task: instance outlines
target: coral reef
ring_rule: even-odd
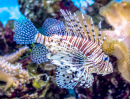
[[[23,86],[22,84],[20,85],[16,88],[8,91],[5,96],[2,96],[2,98],[13,98],[15,97],[23,99],[30,98],[38,98],[53,99],[62,99],[68,95],[68,91],[66,89],[62,89],[60,88],[55,84],[53,79],[55,79],[51,76],[48,76],[47,74],[43,72],[42,74],[30,74],[29,83],[25,83]],[[1,99],[1,94],[0,97]]]
[[[118,68],[119,72],[121,72],[123,78],[128,81],[130,82],[130,51],[130,41],[129,43],[130,35],[130,20],[129,16],[130,10],[130,2],[128,1],[123,0],[122,2],[118,3],[114,1],[112,1],[107,5],[101,8],[100,10],[100,14],[105,17],[107,21],[113,28],[113,30],[104,30],[103,32],[108,34],[109,38],[104,42],[103,49],[108,54],[116,56],[118,60]]]
[[[18,2],[20,6],[20,10],[22,13],[24,15],[33,22],[34,25],[39,28],[40,27],[42,27],[42,25],[46,18],[47,19],[49,17],[57,18],[61,18],[60,10],[58,10],[62,8],[65,9],[69,9],[74,8],[71,10],[76,10],[74,9],[78,10],[76,8],[70,0],[49,0],[51,1],[45,0],[33,0],[29,1],[25,0],[18,0]]]
[[[9,51],[7,50],[11,47],[15,46],[17,44],[13,41],[13,37],[14,33],[11,29],[13,27],[8,25],[10,24],[11,25],[13,21],[9,21],[11,22],[7,22],[9,23],[5,25],[7,26],[3,27],[3,25],[0,21],[0,54],[3,54],[2,51],[7,52]]]
[[[68,91],[64,89],[58,88],[58,87],[55,83],[55,78],[53,78],[55,71],[56,67],[54,65],[53,68],[49,62],[47,63],[39,64],[37,68],[37,65],[30,62],[30,57],[26,57],[23,59],[21,60],[20,58],[20,62],[24,65],[22,65],[18,63],[14,64],[14,65],[10,63],[15,63],[25,52],[29,48],[26,46],[24,46],[14,53],[10,55],[0,56],[0,81],[6,82],[6,85],[4,89],[5,94],[4,96],[2,92],[0,95],[0,98],[11,98],[18,97],[22,99],[29,98],[46,98],[51,99],[52,96],[53,98],[54,99],[60,99],[64,97],[68,94]],[[21,68],[28,68],[28,71],[27,71],[24,69]],[[49,68],[46,67],[50,66],[49,67]],[[2,85],[1,89],[3,87]],[[47,76],[50,75],[52,76]],[[58,93],[60,94],[57,94]]]
[[[30,1],[24,0],[20,1],[22,0],[18,0],[18,2],[20,6],[20,11],[35,24],[36,27],[41,27],[44,21],[47,17],[57,17],[55,13],[53,12],[56,11],[58,10],[56,9],[60,9],[58,0],[49,1],[45,0],[38,0],[40,1],[36,0],[32,0]],[[60,11],[56,12],[59,13],[59,12]]]

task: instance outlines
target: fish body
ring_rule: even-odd
[[[43,27],[43,33],[39,33],[33,25],[28,19],[25,19],[18,21],[15,22],[15,31],[14,40],[19,44],[25,44],[38,43],[40,44],[36,44],[32,50],[31,55],[32,61],[36,63],[41,63],[49,60],[47,59],[50,59],[53,64],[57,65],[56,79],[57,85],[61,87],[62,88],[73,89],[76,85],[88,87],[88,88],[93,85],[92,84],[94,80],[92,73],[102,74],[105,75],[110,73],[113,72],[112,64],[109,61],[109,56],[105,55],[101,48],[101,46],[106,37],[106,35],[101,41],[101,22],[99,25],[99,31],[98,38],[96,41],[94,31],[93,22],[91,18],[91,22],[93,37],[92,39],[88,30],[87,24],[85,20],[83,14],[82,16],[85,29],[86,27],[87,34],[88,35],[86,35],[80,22],[76,15],[74,13],[74,17],[70,12],[62,10],[61,11],[61,12],[65,19],[66,24],[66,28],[63,23],[64,22],[62,22],[58,20],[49,18],[44,22]]]

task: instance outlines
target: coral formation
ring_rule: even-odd
[[[46,0],[29,0],[31,1],[23,0],[18,0],[18,2],[20,6],[20,10],[22,13],[24,15],[33,22],[34,25],[39,28],[40,27],[42,27],[42,25],[46,18],[47,19],[48,17],[59,18],[61,17],[60,11],[59,9],[61,8],[66,9],[70,8],[68,9],[74,10],[76,9],[77,11],[77,9],[70,0],[48,0],[50,1]],[[74,9],[71,9],[72,8]]]
[[[26,46],[25,46],[21,48],[17,51],[16,52],[9,55],[0,56],[0,58],[4,59],[10,63],[13,63],[17,61],[23,54],[23,52],[24,54],[27,49],[28,51],[28,47]]]
[[[118,68],[119,72],[121,72],[123,78],[128,81],[130,82],[130,51],[130,41],[129,43],[130,35],[130,20],[129,16],[130,10],[130,2],[128,1],[123,0],[122,2],[118,3],[114,1],[111,1],[109,4],[105,6],[100,9],[100,14],[105,17],[107,21],[113,28],[113,30],[104,30],[103,32],[107,33],[109,37],[104,43],[104,45],[102,47],[105,52],[111,55],[113,55],[117,57],[118,61]]]
[[[8,62],[5,60],[1,58],[0,59],[0,81],[2,81],[7,82],[6,87],[4,89],[5,92],[10,86],[11,88],[12,83],[13,85],[13,86],[17,87],[19,84],[20,83],[26,83],[24,82],[28,81],[29,77],[29,75],[27,71],[23,69],[22,68],[21,64],[19,64],[13,65]]]
[[[8,24],[12,24],[13,21],[9,21],[11,22],[7,22],[9,23],[5,25],[7,26],[3,27],[3,25],[0,21],[0,55],[2,53],[1,50],[5,52],[7,52],[9,48],[14,46],[16,44],[13,40],[13,38],[14,32],[10,29],[13,27],[10,26],[9,28]]]
[[[19,58],[28,48],[27,46],[20,48],[19,50],[14,53],[10,55],[2,56],[0,58],[1,58],[0,65],[0,81],[3,81],[7,83],[5,89],[4,87],[4,91],[6,91],[6,95],[5,96],[1,96],[0,94],[0,98],[12,98],[16,97],[25,98],[48,98],[50,99],[53,95],[53,98],[59,99],[66,96],[68,94],[67,90],[58,88],[58,86],[53,82],[51,81],[54,81],[53,75],[54,77],[54,73],[52,73],[52,71],[55,72],[55,67],[52,68],[52,64],[48,63],[40,64],[39,65],[37,68],[36,64],[30,64],[30,57],[25,58],[19,61],[23,64],[23,65],[17,63],[17,64],[14,65],[9,63],[10,61],[11,63],[15,63]],[[28,71],[21,69],[27,67],[28,69]],[[51,74],[53,76],[48,76],[47,74]],[[47,66],[51,66],[50,67],[48,70]],[[35,71],[37,72],[31,72],[32,71],[36,70]],[[12,59],[16,59],[12,61],[11,61]],[[26,67],[24,67],[22,66],[24,65]],[[4,67],[8,67],[7,69]],[[9,89],[10,87],[10,90],[6,90]],[[31,67],[31,71],[30,70]],[[28,72],[29,70],[30,72]],[[53,85],[53,89],[52,87]],[[3,64],[5,65],[2,65]],[[16,88],[13,88],[14,87]],[[57,94],[58,93],[60,94]]]
[[[24,0],[20,1],[22,0],[18,0],[18,2],[20,6],[20,11],[28,18],[37,26],[35,27],[41,27],[43,23],[44,20],[48,17],[56,17],[56,14],[54,12],[58,11],[56,10],[60,8],[59,6],[59,2],[58,2],[59,0],[48,1],[46,0],[38,0],[40,1],[36,0],[32,0],[30,1]]]
[[[23,53],[25,53],[25,51],[29,48],[25,46],[25,47],[20,48],[18,51],[10,55],[2,56],[0,56],[0,81],[3,81],[7,83],[4,89],[5,92],[9,87],[11,87],[12,84],[14,87],[18,87],[21,82],[22,84],[28,82],[29,76],[29,75],[28,71],[27,71],[23,69],[22,68],[22,64],[18,63],[14,64],[14,65],[10,63],[12,63],[16,62]]]

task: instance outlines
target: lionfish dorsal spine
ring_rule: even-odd
[[[95,34],[94,30],[93,19],[91,17],[91,22],[92,32],[93,38],[93,42],[95,42]]]
[[[101,22],[100,20],[98,27],[99,28],[98,39],[97,43],[100,45],[101,37]]]
[[[83,36],[81,32],[81,29],[80,29],[78,24],[75,19],[75,18],[71,13],[69,10],[68,14],[70,18],[72,23],[73,23],[74,27],[76,30],[75,32],[77,32],[77,36],[78,36],[82,37],[80,36],[84,37]]]
[[[100,42],[100,46],[103,44],[107,36],[107,34],[106,34],[103,39],[101,43]]]
[[[72,34],[76,35],[73,30],[73,26],[71,22],[70,23],[70,19],[69,19],[67,14],[66,14],[64,10],[60,9],[61,12],[65,20],[67,27],[67,28],[69,35],[73,35]]]
[[[77,24],[78,24],[81,31],[81,35],[87,39],[87,36],[84,31],[81,24],[80,23],[80,22],[78,18],[74,12],[74,16],[77,22]]]
[[[68,35],[73,36],[82,37],[86,39],[94,42],[95,43],[96,43],[101,46],[103,43],[106,37],[106,34],[102,41],[101,43],[101,23],[100,21],[98,26],[99,30],[98,36],[96,39],[94,28],[94,23],[92,18],[90,19],[92,31],[92,38],[89,31],[88,26],[85,19],[84,15],[82,13],[83,24],[86,30],[87,34],[85,32],[83,29],[83,28],[78,18],[74,12],[74,14],[73,16],[71,12],[66,10],[67,11],[65,11],[61,9],[62,10],[60,10],[65,20],[65,22],[67,26],[68,33],[66,34],[70,34]]]
[[[82,15],[84,26],[87,32],[88,38],[88,40],[91,40],[90,32],[89,31],[85,18],[83,14]]]

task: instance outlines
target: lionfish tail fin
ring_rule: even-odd
[[[47,18],[43,24],[42,29],[42,34],[46,36],[50,36],[54,34],[59,35],[66,35],[66,29],[63,23],[64,22],[59,21],[59,20],[51,18]]]
[[[49,50],[47,49],[46,48],[44,45],[38,44],[34,44],[36,45],[32,48],[31,52],[31,56],[30,54],[32,62],[35,63],[39,64],[45,62],[49,61],[49,60],[46,56],[47,53],[49,53]]]
[[[35,42],[35,37],[38,33],[37,29],[35,27],[32,22],[28,19],[26,18],[21,18],[23,19],[16,20],[14,23],[15,33],[14,38],[14,42],[15,40],[17,44],[30,44]]]

